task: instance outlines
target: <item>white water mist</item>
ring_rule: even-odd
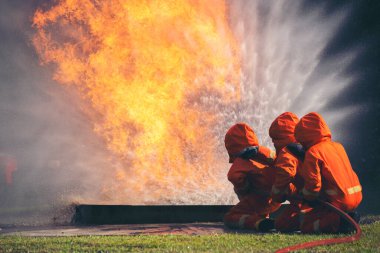
[[[243,121],[249,123],[258,134],[259,138],[263,144],[268,145],[272,144],[268,135],[268,129],[272,121],[281,113],[287,111],[292,111],[300,117],[309,112],[314,111],[322,113],[330,127],[334,130],[335,124],[344,119],[347,114],[354,112],[356,108],[347,108],[338,112],[330,110],[327,106],[341,92],[349,86],[354,78],[343,73],[354,58],[357,52],[351,52],[327,59],[322,57],[324,51],[339,30],[349,12],[348,6],[328,15],[325,13],[324,6],[315,6],[309,9],[303,2],[298,0],[292,1],[257,0],[255,1],[230,1],[230,19],[231,25],[241,46],[242,62],[242,100],[236,107],[224,112],[225,126],[237,121]],[[339,131],[336,132],[339,137]]]

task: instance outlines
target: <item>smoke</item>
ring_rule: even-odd
[[[51,79],[53,69],[40,66],[35,52],[30,42],[34,32],[31,26],[31,18],[34,12],[44,1],[5,0],[0,2],[0,103],[0,152],[15,157],[18,169],[14,172],[12,185],[1,188],[0,197],[0,224],[21,223],[44,223],[65,218],[59,210],[73,202],[101,203],[110,201],[122,203],[122,199],[112,199],[112,194],[103,195],[104,184],[112,184],[112,180],[107,181],[114,168],[120,166],[119,161],[108,152],[104,143],[93,131],[93,127],[81,110],[83,105],[77,94],[67,87],[59,85]],[[341,141],[349,140],[351,132],[339,128],[347,117],[359,114],[365,105],[346,105],[335,107],[330,105],[338,96],[355,82],[356,75],[347,74],[346,70],[359,53],[361,48],[330,57],[324,55],[326,48],[349,16],[350,4],[329,14],[323,6],[316,6],[299,1],[270,1],[266,0],[250,1],[240,1],[229,1],[230,24],[240,44],[242,55],[242,65],[241,102],[225,106],[218,106],[215,110],[221,120],[215,128],[215,133],[220,142],[217,148],[220,158],[226,160],[226,168],[220,168],[221,175],[225,175],[228,168],[223,142],[225,131],[236,122],[243,121],[249,123],[257,133],[262,144],[271,145],[267,132],[270,124],[274,118],[282,112],[290,110],[301,116],[310,111],[317,111],[322,113],[333,132],[334,138]],[[235,201],[231,186],[226,182],[226,189],[225,203],[231,203]],[[204,203],[212,203],[210,196],[199,193]],[[214,97],[209,97],[208,104],[213,105]]]
[[[13,185],[4,185],[3,179],[0,195],[0,223],[30,223],[49,222],[52,218],[52,211],[73,201],[80,201],[79,197],[91,201],[99,192],[99,181],[106,176],[110,162],[101,140],[93,133],[92,128],[80,110],[81,104],[76,94],[52,81],[51,76],[51,69],[45,69],[40,66],[36,55],[30,43],[33,32],[31,28],[31,18],[35,9],[32,1],[27,3],[20,1],[0,1],[0,32],[2,36],[0,47],[0,119],[0,153],[13,157],[17,162],[17,169],[13,174]],[[2,180],[7,161],[2,161],[0,171]]]

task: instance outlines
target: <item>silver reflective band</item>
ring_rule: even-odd
[[[319,196],[319,192],[313,193],[315,192],[311,192],[307,190],[304,188],[302,190],[303,195],[308,196]]]
[[[239,220],[238,226],[240,227],[238,228],[244,228],[245,220],[250,216],[248,215],[242,215]]]
[[[336,195],[339,193],[335,190],[331,189],[327,190],[325,190],[326,194],[331,195]]]
[[[359,192],[363,191],[362,190],[362,189],[361,185],[358,185],[353,187],[347,188],[348,194],[353,194]]]

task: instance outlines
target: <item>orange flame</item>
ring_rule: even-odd
[[[239,99],[240,70],[236,43],[229,28],[226,16],[226,6],[223,0],[152,0],[61,0],[48,10],[37,10],[32,23],[36,29],[33,43],[43,63],[55,63],[57,67],[54,77],[59,83],[75,86],[88,104],[86,112],[93,122],[96,133],[103,137],[108,147],[123,163],[113,173],[114,183],[105,190],[107,194],[131,203],[138,202],[153,202],[158,199],[164,202],[199,202],[202,194],[219,191],[227,187],[217,174],[225,178],[225,160],[221,162],[216,153],[216,145],[221,142],[216,139],[213,129],[218,122],[215,106],[210,101],[232,102]],[[132,199],[131,195],[140,196],[138,201]]]

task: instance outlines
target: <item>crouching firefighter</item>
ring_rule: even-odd
[[[276,218],[275,223],[276,230],[283,232],[289,232],[298,231],[300,228],[300,214],[306,212],[311,209],[299,199],[294,197],[298,196],[303,186],[303,180],[299,174],[301,166],[302,158],[304,152],[301,145],[297,143],[294,134],[295,127],[299,121],[298,117],[294,114],[290,112],[285,112],[277,117],[272,123],[269,129],[269,134],[275,147],[277,156],[274,163],[275,180],[272,189],[272,195],[273,201],[281,203],[288,199],[290,203],[288,204]]]
[[[238,123],[231,127],[227,132],[225,138],[225,146],[229,155],[229,161],[232,165],[228,173],[228,180],[233,184],[235,192],[239,199],[239,203],[230,209],[228,213],[224,216],[224,222],[227,227],[234,228],[252,229],[264,232],[274,229],[274,220],[269,219],[269,214],[279,208],[280,204],[273,202],[270,193],[273,184],[274,178],[273,168],[270,166],[273,162],[275,158],[275,152],[263,146],[259,146],[258,140],[253,130],[246,123]]]
[[[302,196],[313,209],[305,214],[301,226],[301,231],[305,233],[321,233],[350,232],[350,226],[340,217],[338,213],[320,204],[319,200],[327,202],[351,215],[354,219],[358,219],[357,214],[354,212],[362,200],[362,187],[356,174],[352,168],[344,147],[340,144],[331,140],[331,132],[324,120],[318,113],[312,112],[301,118],[295,129],[295,136],[305,149],[305,155],[300,172],[304,182],[304,186],[302,190]]]

